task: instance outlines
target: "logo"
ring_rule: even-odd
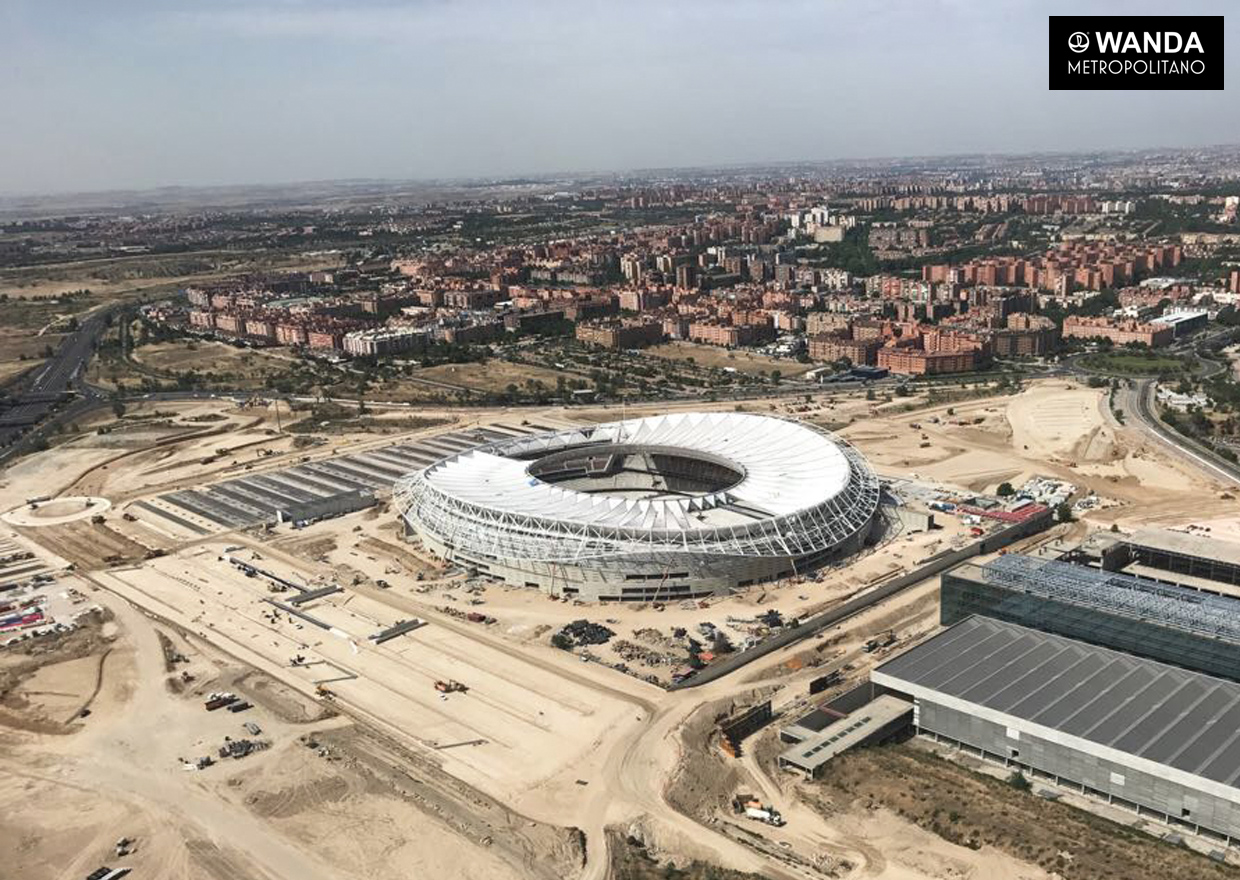
[[[1161,16],[1049,16],[1049,89],[1054,90],[1220,90],[1224,89],[1224,16]]]

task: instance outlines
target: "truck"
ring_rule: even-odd
[[[755,807],[751,806],[746,808],[744,812],[747,818],[777,827],[782,827],[786,823],[778,811],[771,808]]]
[[[779,811],[772,806],[763,804],[759,799],[750,794],[741,794],[733,799],[733,809],[738,813],[742,813],[749,819],[762,822],[773,826],[780,827],[786,824]]]
[[[238,698],[234,694],[228,693],[211,693],[203,705],[207,711],[214,711],[237,702]]]
[[[437,680],[434,684],[435,691],[446,694],[448,693],[463,692],[467,690],[466,686],[459,682],[454,680]]]

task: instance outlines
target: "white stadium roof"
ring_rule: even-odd
[[[879,503],[879,482],[862,457],[844,441],[813,425],[764,415],[737,413],[683,413],[635,419],[503,439],[444,459],[397,481],[394,498],[411,528],[446,545],[493,558],[577,562],[620,554],[695,554],[701,557],[817,557],[868,529]],[[701,495],[675,490],[635,493],[633,486],[581,490],[556,477],[612,456],[633,454],[697,459],[704,474],[713,470],[717,488]]]
[[[850,475],[849,462],[833,438],[797,422],[741,413],[693,413],[648,417],[509,441],[456,455],[426,469],[426,479],[436,489],[461,501],[512,513],[606,527],[662,529],[714,528],[803,511],[835,496],[846,486]],[[744,473],[740,482],[724,490],[703,496],[644,499],[578,491],[545,482],[529,474],[530,461],[517,458],[543,448],[548,453],[570,447],[617,444],[671,448],[718,457]]]

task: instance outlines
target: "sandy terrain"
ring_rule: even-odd
[[[106,498],[60,495],[53,501],[43,503],[36,506],[26,505],[14,508],[2,515],[3,519],[11,525],[36,527],[43,526],[58,525],[102,514],[111,507],[111,502]]]
[[[892,812],[851,804],[816,811],[791,776],[774,776],[752,755],[724,760],[710,740],[715,714],[767,693],[788,713],[803,705],[806,682],[825,664],[850,664],[849,679],[937,627],[936,581],[931,580],[820,635],[701,688],[670,693],[548,645],[550,632],[581,616],[606,624],[629,641],[777,609],[786,616],[810,614],[963,539],[962,524],[947,516],[939,532],[899,535],[841,568],[701,605],[590,608],[496,585],[467,584],[397,537],[391,514],[380,507],[295,531],[193,535],[114,514],[158,493],[343,450],[392,443],[397,435],[345,434],[306,450],[274,434],[270,411],[206,402],[138,407],[117,425],[110,414],[75,441],[19,461],[2,477],[7,498],[54,494],[103,497],[116,506],[106,520],[20,526],[22,539],[77,564],[86,588],[116,615],[109,650],[51,660],[8,688],[12,712],[0,730],[0,809],[22,818],[0,829],[0,844],[21,855],[13,869],[33,879],[80,875],[111,860],[110,846],[122,833],[140,838],[134,865],[158,865],[170,879],[245,876],[316,880],[329,877],[606,877],[606,829],[635,833],[658,858],[695,859],[773,878],[1044,878],[1045,870],[997,847],[954,844]],[[854,392],[744,405],[840,427],[882,473],[965,494],[1045,473],[1093,490],[1114,502],[1088,517],[1101,524],[1235,523],[1234,499],[1111,415],[1100,392],[1056,379],[1031,384],[1019,394],[935,405],[916,397],[868,401]],[[203,712],[201,698],[219,688],[241,692],[257,706],[242,718],[259,722],[272,747],[243,760],[187,773],[178,759],[211,753],[226,735],[242,736],[237,715]],[[302,607],[326,629],[273,608],[265,599],[288,600],[220,559],[226,548],[299,582],[340,583],[342,591]],[[686,404],[534,410],[469,410],[453,427],[503,420],[559,424],[703,406]],[[786,829],[770,829],[730,818],[719,805],[741,789],[761,792],[791,819]],[[415,615],[428,625],[377,646],[368,636]],[[891,628],[899,643],[874,655],[860,651],[867,637]],[[458,614],[475,608],[498,619],[490,626],[463,621]],[[460,680],[468,691],[440,696],[434,681]],[[96,682],[89,718],[70,718]],[[123,424],[159,409],[164,425]],[[64,516],[64,499],[48,505],[46,516]],[[602,661],[617,658],[611,645],[596,650]],[[142,562],[153,548],[169,555]]]

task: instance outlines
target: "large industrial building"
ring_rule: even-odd
[[[874,670],[870,679],[878,690],[913,699],[916,731],[1028,773],[1229,843],[1240,833],[1240,684],[1010,623],[971,616]]]
[[[941,581],[941,623],[950,626],[972,615],[980,615],[1074,638],[1167,663],[1240,681],[1240,599],[1119,573],[1035,557],[1009,553],[984,565],[964,564],[943,575]]]
[[[1151,528],[1141,530],[1132,535],[1108,532],[1096,532],[1064,553],[1063,560],[1111,571],[1120,571],[1208,592],[1240,596],[1240,544],[1179,530]]]
[[[860,548],[869,536],[879,507],[879,482],[860,454],[831,433],[797,421],[743,413],[687,413],[641,418],[499,440],[444,459],[398,481],[393,495],[409,532],[442,558],[509,583],[589,600],[670,600],[717,594],[799,573]]]

